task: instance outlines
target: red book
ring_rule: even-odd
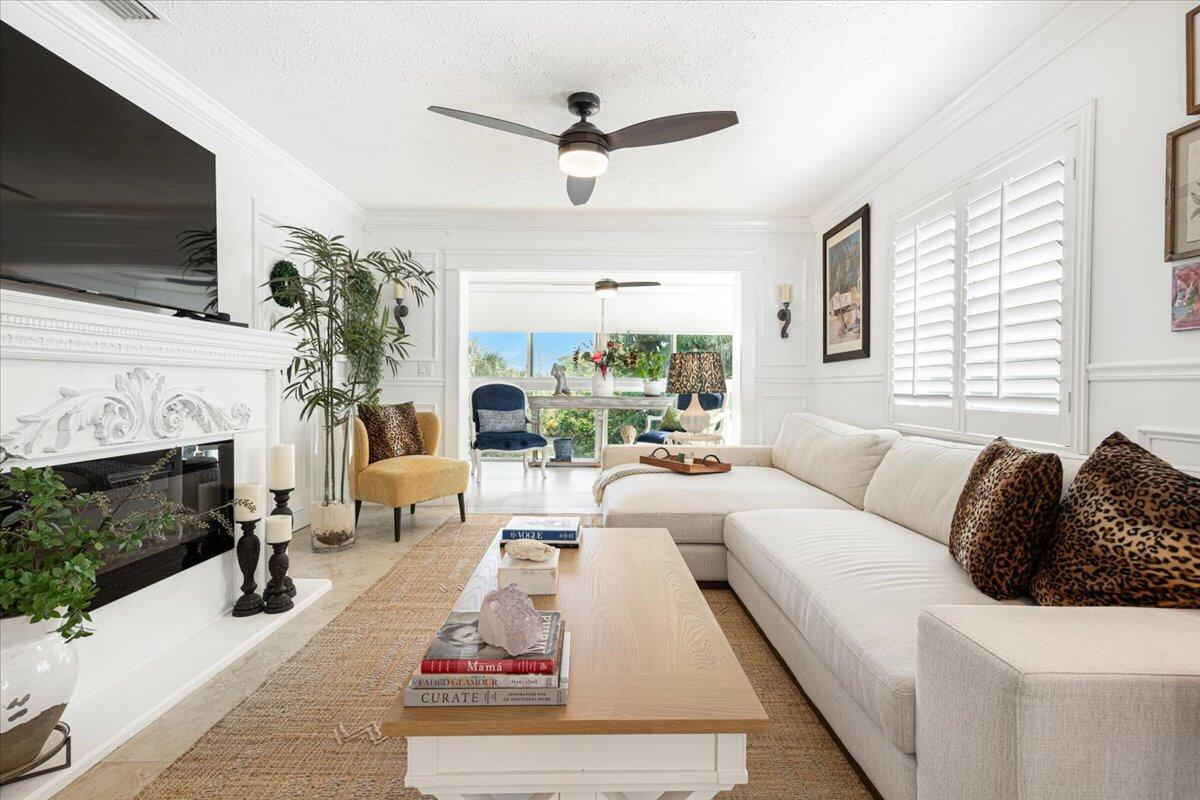
[[[420,663],[420,672],[424,674],[468,673],[479,674],[555,674],[561,641],[561,624],[560,611],[539,612],[542,618],[542,628],[538,640],[529,651],[513,656],[498,647],[487,645],[478,635],[479,612],[452,612],[442,626]]]
[[[422,659],[419,670],[424,674],[449,673],[476,673],[553,674],[555,670],[555,659],[537,658],[505,658],[501,659]]]

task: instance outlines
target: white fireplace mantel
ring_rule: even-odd
[[[233,439],[235,481],[262,484],[261,507],[270,508],[265,487],[265,448],[279,440],[282,372],[292,360],[296,339],[291,335],[17,290],[0,287],[0,442],[7,456],[0,468],[37,467]],[[94,636],[76,642],[81,678],[64,717],[74,733],[72,768],[5,787],[5,800],[48,797],[331,588],[329,581],[297,579],[296,608],[286,614],[233,618],[229,613],[242,581],[233,550],[137,591],[93,612]],[[261,591],[266,571],[260,563],[258,582]],[[305,449],[301,441],[296,449],[302,460]]]

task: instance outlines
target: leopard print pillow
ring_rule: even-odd
[[[1032,580],[1031,595],[1041,605],[1122,605],[1200,608],[1200,480],[1178,470],[1117,432],[1105,439],[1081,467],[1063,501],[1059,519],[1041,563]]]
[[[368,463],[409,455],[421,455],[426,450],[413,401],[395,405],[358,406],[358,415],[365,427],[368,435],[369,451]]]
[[[998,438],[982,449],[973,466],[958,501],[952,523],[949,545],[951,554],[964,568],[977,588],[995,599],[1015,598],[1027,592],[1031,576],[1046,540],[1053,528],[1062,488],[1062,465],[1057,455],[1018,448],[1003,438]]]

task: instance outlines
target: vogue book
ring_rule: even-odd
[[[515,516],[501,529],[501,541],[506,542],[521,539],[533,539],[557,546],[578,546],[580,538],[579,518],[554,517]]]
[[[424,675],[454,673],[507,674],[517,673],[554,674],[556,670],[556,657],[561,637],[561,616],[559,611],[541,611],[542,627],[537,642],[529,651],[513,656],[500,648],[486,644],[478,634],[479,612],[452,612],[439,630],[433,642],[420,663],[419,670]]]

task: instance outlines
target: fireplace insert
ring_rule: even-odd
[[[78,492],[101,492],[107,494],[114,507],[127,497],[139,479],[151,472],[146,488],[199,513],[219,508],[227,523],[223,527],[210,513],[202,523],[189,523],[145,540],[140,548],[124,553],[113,548],[103,553],[104,565],[98,575],[98,592],[88,609],[93,610],[233,549],[231,500],[233,496],[233,441],[224,441],[186,446],[176,451],[160,450],[53,466],[70,488]],[[123,512],[128,513],[135,509],[127,505]]]

